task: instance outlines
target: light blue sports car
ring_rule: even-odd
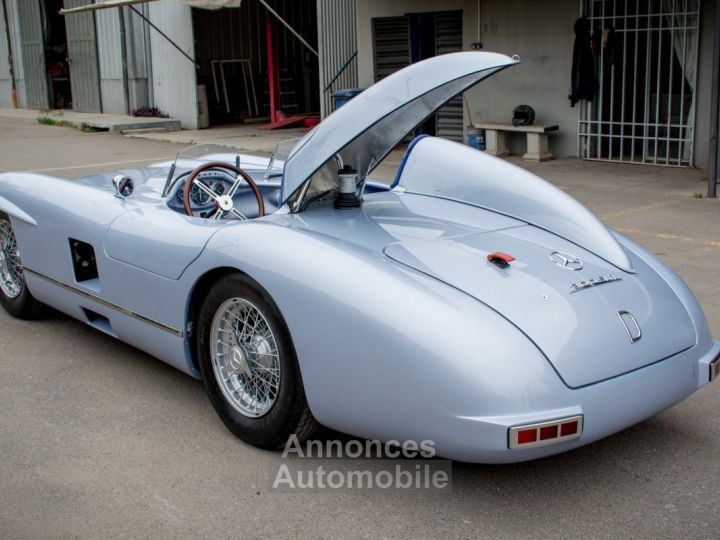
[[[48,305],[153,355],[204,382],[212,404],[227,427],[242,440],[263,448],[278,448],[293,434],[307,439],[320,424],[361,437],[384,440],[432,440],[439,455],[464,461],[493,463],[523,461],[572,449],[624,429],[682,400],[720,374],[720,344],[711,338],[703,313],[692,293],[675,273],[639,245],[609,229],[574,199],[528,172],[466,146],[429,136],[412,141],[391,186],[370,180],[373,169],[416,126],[454,96],[517,61],[498,53],[462,52],[422,61],[381,81],[338,110],[300,140],[281,145],[271,160],[200,146],[181,153],[175,161],[72,181],[38,174],[0,174],[0,302],[11,315],[30,319]]]

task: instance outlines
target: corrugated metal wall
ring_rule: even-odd
[[[72,91],[73,110],[83,112],[102,112],[100,90],[98,59],[96,37],[95,18],[92,13],[79,13],[65,17],[70,73],[70,79]],[[91,4],[93,0],[64,0],[64,8],[71,8]]]
[[[357,49],[356,28],[356,0],[317,0],[318,36],[319,67],[320,71],[319,83],[321,96],[320,102],[322,118],[326,116],[333,110],[331,93],[337,89],[358,87],[357,59],[355,58],[326,91],[325,88],[342,67],[352,56]]]
[[[0,2],[0,107],[12,107],[10,73],[8,61],[8,52],[7,33],[4,21],[2,4]]]
[[[117,9],[100,10],[95,13],[97,29],[98,49],[103,106],[104,112],[125,113],[122,65],[121,42],[119,27],[119,13]],[[124,8],[124,15],[126,23],[128,61],[128,75],[130,90],[130,108],[135,109],[149,104],[149,88],[147,62],[148,53],[146,49],[149,45],[145,24],[140,17],[130,12],[129,8]],[[149,6],[137,6],[138,11],[147,12]]]
[[[20,45],[19,50],[22,56],[23,64],[22,72],[24,101],[23,106],[29,108],[44,108],[49,106],[49,99],[45,63],[44,42],[42,33],[40,5],[39,0],[23,0],[16,3],[16,7],[19,26]]]
[[[23,75],[23,64],[22,59],[19,53],[20,41],[19,31],[17,19],[17,11],[15,5],[15,0],[8,0],[6,3],[8,14],[8,23],[10,27],[9,36],[13,52],[14,74],[16,79],[17,101],[18,107],[25,107],[25,85]]]
[[[154,104],[164,111],[180,121],[183,128],[196,129],[198,120],[196,74],[195,66],[161,36],[152,31],[150,37],[152,55]],[[176,43],[189,57],[194,57],[194,46],[191,7],[174,2],[155,2],[148,5],[150,20]]]

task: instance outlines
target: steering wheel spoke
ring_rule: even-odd
[[[233,184],[227,194],[231,197],[233,197],[239,188],[241,184],[244,179],[241,175],[237,175],[237,176]]]
[[[248,218],[240,212],[234,208],[229,211],[225,211],[219,208],[210,218],[214,220],[224,219],[228,214],[232,214],[238,218],[239,220],[246,221]]]
[[[234,208],[230,212],[241,220],[245,221],[249,219],[248,218],[240,212]]]

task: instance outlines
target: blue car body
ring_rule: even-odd
[[[231,153],[119,172],[133,180],[134,191],[130,197],[117,197],[111,173],[70,180],[37,174],[13,173],[0,174],[0,211],[9,216],[19,247],[28,288],[36,299],[151,354],[194,377],[201,377],[193,351],[193,331],[203,291],[223,273],[240,271],[254,278],[273,299],[290,331],[311,412],[322,425],[363,437],[384,440],[433,440],[440,456],[472,462],[498,463],[522,461],[570,450],[635,424],[680,401],[710,381],[720,345],[712,339],[699,303],[679,277],[646,249],[606,227],[576,200],[525,170],[462,145],[427,136],[410,146],[393,185],[371,181],[372,168],[415,126],[446,101],[491,74],[517,62],[502,55],[472,52],[446,55],[410,67],[368,89],[334,113],[294,146],[279,177],[266,174],[270,160]],[[210,159],[240,164],[258,183],[268,214],[248,221],[217,220],[185,215],[178,203],[184,174]],[[335,158],[354,165],[359,172],[359,208],[336,209],[322,193],[312,202],[313,184]],[[576,433],[542,440],[519,444],[517,426],[541,426],[562,419],[579,419]],[[74,241],[93,247],[98,276],[79,280],[71,246]],[[235,207],[251,218],[255,201],[247,189],[235,196]],[[510,255],[509,262],[497,259],[497,253]]]

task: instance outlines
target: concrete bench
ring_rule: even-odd
[[[548,133],[559,130],[558,125],[548,126],[533,125],[525,126],[515,126],[511,124],[507,124],[486,123],[484,124],[476,124],[472,127],[479,129],[485,129],[486,151],[491,154],[497,156],[506,156],[510,154],[507,144],[507,134],[511,132],[519,132],[526,133],[527,137],[527,147],[523,159],[536,162],[551,160],[553,157],[548,148]]]

